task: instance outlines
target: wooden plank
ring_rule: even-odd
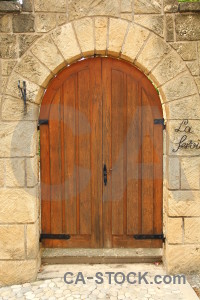
[[[111,111],[112,109],[111,123],[111,127],[112,133],[111,137],[112,157],[112,234],[123,234],[123,219],[124,215],[123,202],[124,187],[123,183],[124,169],[123,171],[124,153],[123,149],[124,139],[124,102],[124,81],[123,83],[124,76],[123,72],[117,71],[113,69],[111,72],[112,80],[111,87],[112,85],[112,104]],[[108,143],[111,141],[107,141]]]
[[[65,229],[64,233],[73,234],[77,233],[76,222],[77,218],[76,191],[76,167],[77,169],[76,163],[76,127],[75,120],[76,122],[75,116],[76,112],[75,108],[76,94],[76,74],[73,74],[64,82],[63,87],[63,93],[64,115],[64,159],[65,181]]]
[[[144,90],[142,90],[142,233],[148,234],[153,233],[153,201],[154,197],[153,192],[153,180],[154,176],[153,167],[153,118],[151,108],[149,104],[149,100]]]
[[[129,75],[127,78],[127,125],[128,129],[127,138],[127,234],[135,234],[138,232],[139,212],[139,201],[141,201],[139,187],[139,169],[141,165],[140,162],[141,142],[140,139],[141,130],[140,121],[140,115],[141,99],[139,99],[138,86],[137,82],[135,81],[133,77]]]
[[[78,140],[79,164],[79,188],[80,210],[80,234],[91,234],[91,175],[92,177],[91,170],[91,115],[92,111],[91,107],[90,88],[90,82],[89,69],[78,71],[78,117],[79,123],[78,132],[79,142]]]

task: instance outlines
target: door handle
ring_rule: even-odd
[[[107,169],[106,164],[104,164],[103,171],[104,184],[106,187],[107,183]]]

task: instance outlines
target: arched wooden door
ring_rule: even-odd
[[[153,239],[150,235],[157,235],[162,233],[162,166],[163,144],[162,108],[158,94],[149,80],[136,68],[125,62],[109,58],[92,58],[77,63],[67,68],[51,81],[43,99],[40,115],[41,177],[42,223],[43,244],[47,247],[84,247],[101,248],[124,247],[158,247],[162,246],[162,240]],[[145,239],[136,239],[134,235],[148,235]]]

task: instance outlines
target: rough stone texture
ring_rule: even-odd
[[[35,19],[34,15],[30,14],[21,14],[19,15],[14,15],[13,20],[13,32],[16,33],[33,32],[34,32],[34,19]]]
[[[52,33],[52,37],[54,41],[54,42],[57,46],[65,59],[66,60],[69,62],[70,62],[73,60],[77,59],[82,56],[81,55],[80,51],[75,35],[74,31],[71,24],[69,23],[56,30]]]
[[[125,20],[110,19],[109,30],[109,38],[108,53],[114,56],[118,56],[120,52],[121,51],[125,36],[127,30],[128,22],[124,21]]]
[[[200,10],[200,3],[198,2],[187,2],[183,3],[179,3],[179,11],[182,12],[199,12]]]
[[[138,66],[147,73],[151,71],[153,67],[155,67],[159,62],[170,50],[169,46],[160,38],[154,35],[152,35],[148,40],[144,47],[142,51],[139,55],[135,63]]]
[[[5,171],[4,160],[2,159],[0,159],[0,187],[3,187],[4,185],[4,181]]]
[[[196,42],[176,42],[178,43],[173,43],[171,44],[172,46],[182,58],[184,60],[190,61],[191,60],[195,60],[197,57],[197,46]]]
[[[197,272],[199,271],[200,263],[200,246],[194,245],[195,246],[189,245],[170,245],[166,244],[166,258],[168,262],[167,267],[167,272],[171,274],[177,274]]]
[[[180,187],[180,162],[179,158],[175,157],[168,157],[167,162],[167,170],[168,178],[167,187],[170,189],[179,189]]]
[[[173,12],[177,12],[178,10],[178,0],[165,0],[163,1],[164,5],[163,3],[164,8],[164,12],[168,12],[172,13]]]
[[[182,224],[183,226],[182,218],[167,218],[167,242],[170,244],[181,244],[183,240],[183,229]]]
[[[4,33],[11,32],[12,28],[12,17],[9,15],[2,15],[4,16],[0,16],[0,32]]]
[[[37,197],[37,189],[35,188],[24,189],[18,188],[14,188],[10,189],[2,189],[0,192],[0,223],[4,224],[15,223],[33,223],[37,220],[38,216]]]
[[[32,52],[42,63],[46,65],[46,67],[56,74],[60,69],[66,65],[66,63],[64,59],[59,52],[58,49],[53,42],[50,36],[48,35],[41,39],[40,40],[38,44],[33,47]]]
[[[34,83],[33,83],[25,78],[14,72],[13,72],[8,82],[7,87],[5,94],[11,95],[11,96],[20,98],[21,96],[19,90],[17,90],[18,82],[19,79],[22,85],[23,80],[24,81],[26,81],[27,93],[27,100],[31,102],[37,103],[37,104],[41,103],[42,95],[43,97],[44,89],[41,87],[40,87]]]
[[[131,25],[129,29],[123,46],[122,51],[121,57],[132,62],[134,61],[141,48],[149,35],[149,32],[146,30],[136,25]],[[134,48],[133,46],[134,44]]]
[[[163,16],[159,15],[135,15],[134,19],[135,23],[139,24],[151,30],[162,37],[164,33],[164,25]]]
[[[27,186],[29,187],[33,187],[38,184],[39,167],[39,159],[38,155],[32,158],[26,159],[26,170]]]
[[[24,187],[25,185],[25,159],[23,158],[9,158],[11,159],[6,159],[5,163],[6,169],[6,187]]]
[[[33,9],[33,0],[23,0],[23,4],[22,7],[24,12],[31,12]]]
[[[163,98],[166,102],[169,101],[181,98],[192,95],[198,92],[194,81],[190,74],[186,71],[170,81],[166,83],[162,86],[161,93],[163,97]]]
[[[18,284],[26,282],[30,282],[36,279],[37,274],[38,270],[38,259],[34,260],[8,261],[0,261],[0,267],[1,271],[0,278],[0,285],[3,285]]]
[[[65,24],[67,21],[67,17],[66,13],[61,13],[63,14],[57,14],[57,24],[60,25]]]
[[[36,223],[27,225],[27,256],[29,259],[33,259],[37,257],[38,256],[39,248],[39,222],[37,221]]]
[[[191,40],[191,41],[200,39],[200,25],[199,27],[200,19],[200,14],[195,14],[193,15],[176,15],[175,18],[175,25],[176,35],[177,41]]]
[[[132,0],[121,0],[121,12],[124,13],[132,12]]]
[[[36,14],[35,21],[35,27],[37,32],[47,32],[51,30],[56,27],[57,21],[55,15],[56,14],[50,13],[52,14],[39,13],[41,14]]]
[[[18,73],[22,76],[41,86],[46,87],[47,84],[52,76],[50,73],[50,71],[46,68],[33,56],[29,54],[27,55],[26,55],[16,67],[15,70]]]
[[[168,215],[174,217],[184,216],[187,217],[200,216],[200,200],[199,202],[200,192],[198,191],[168,191],[167,195],[168,207]]]
[[[191,158],[182,158],[181,167],[181,189],[192,189],[190,190],[200,189],[200,158],[198,157],[193,157],[195,158],[189,157]]]
[[[11,34],[9,35],[4,35],[0,36],[0,58],[8,59],[12,59],[17,58],[17,43],[16,36]]]
[[[74,25],[77,36],[79,43],[82,52],[85,56],[94,54],[94,35],[93,20],[90,18],[86,18],[74,22]]]
[[[131,13],[121,13],[120,15],[121,19],[125,19],[131,21],[133,20],[133,14]]]
[[[165,29],[166,27],[165,38],[168,43],[169,42],[174,41],[174,19],[172,15],[166,15],[166,19],[165,17],[166,22]]]
[[[21,259],[25,258],[24,239],[24,226],[22,225],[0,225],[0,237],[1,235],[0,244],[0,254],[1,260],[6,259]]]
[[[82,0],[69,0],[68,3],[68,10],[69,20],[73,20],[85,16],[104,15],[113,16],[119,16],[120,12],[120,1],[118,0],[112,1],[114,0],[104,0],[100,1],[96,0],[86,0],[88,1]]]
[[[199,66],[199,64],[197,60],[195,61],[191,61],[186,63],[190,71],[193,76],[198,76],[199,74],[199,69],[200,71]]]
[[[200,94],[200,77],[195,77],[195,81],[199,92]]]
[[[134,13],[137,14],[146,14],[161,13],[161,0],[135,0],[134,3]]]
[[[8,121],[19,120],[31,120],[35,121],[38,119],[39,107],[36,105],[29,102],[27,102],[26,107],[26,113],[24,110],[24,103],[22,99],[20,98],[16,98],[9,96],[5,96],[2,100],[2,120]]]
[[[9,76],[11,73],[14,67],[17,62],[16,60],[3,60],[2,63],[2,76]]]
[[[37,131],[36,122],[33,122],[28,121],[24,122],[0,122],[0,157],[33,156],[35,155],[36,151],[36,137]]]
[[[35,35],[21,34],[19,37],[19,56],[21,57],[28,49],[40,36],[41,35]]]
[[[66,0],[61,0],[57,1],[53,0],[35,0],[34,3],[35,7],[35,11],[48,12],[66,12],[66,7],[67,5]]]
[[[181,119],[179,120],[188,119],[199,119],[200,117],[200,113],[199,100],[200,102],[199,95],[197,94],[195,95],[173,101],[168,102],[164,104],[165,111],[166,111],[168,121],[170,118],[171,120],[176,119]]]
[[[97,17],[96,19],[95,17],[95,50],[97,54],[105,54],[106,51],[105,51],[107,44],[107,33],[108,19],[106,18],[101,17]]]
[[[1,1],[0,4],[0,12],[3,13],[10,12],[8,13],[13,12],[20,12],[21,10],[21,5],[18,3],[6,1]]]
[[[153,76],[154,82],[155,82],[159,85],[161,85],[166,82],[173,78],[180,73],[187,70],[185,64],[183,64],[181,59],[179,55],[174,51],[171,51],[157,66],[153,71],[152,70],[151,76]]]
[[[200,239],[200,229],[199,231],[200,225],[200,218],[185,218],[184,220],[184,224],[185,232],[184,241],[185,243],[198,244]]]

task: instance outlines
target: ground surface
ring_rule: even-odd
[[[148,276],[145,277],[149,282],[153,282],[155,275],[165,276],[165,272],[162,265],[150,264],[144,264],[102,265],[95,265],[59,265],[43,266],[38,276],[38,280],[36,282],[6,287],[0,289],[0,299],[8,299],[12,300],[21,299],[33,299],[35,300],[44,299],[52,300],[61,299],[71,300],[76,299],[107,299],[116,300],[120,299],[149,300],[159,299],[166,300],[191,300],[199,299],[198,298],[192,288],[188,283],[179,285],[177,284],[147,284],[142,281],[142,284],[131,284],[126,281],[122,284],[119,284],[114,281],[114,273],[111,278],[111,285],[108,281],[108,275],[104,272],[121,272],[126,275],[131,272],[140,273],[148,272]],[[66,280],[76,280],[79,272],[83,275],[82,280],[85,279],[86,285],[81,282],[70,284],[66,284],[64,281],[64,274],[67,272],[72,272],[74,276],[68,276]],[[88,276],[93,277],[98,272],[102,272],[104,283],[100,284],[95,283],[95,279],[87,279]],[[190,276],[190,280],[193,285],[199,285],[199,277]],[[130,275],[130,281],[139,280],[138,276],[134,277]],[[116,276],[116,281],[121,281],[123,275]]]

